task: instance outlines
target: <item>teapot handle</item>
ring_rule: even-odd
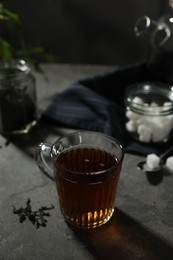
[[[35,154],[35,159],[38,166],[43,173],[53,181],[55,181],[53,170],[48,164],[48,162],[47,164],[48,159],[50,159],[51,149],[51,144],[45,143],[41,143],[36,147]],[[48,156],[47,159],[47,161],[46,160],[46,156]]]

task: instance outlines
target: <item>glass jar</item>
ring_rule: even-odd
[[[36,90],[35,79],[31,72],[31,69],[27,63],[23,60],[14,60],[9,62],[4,62],[0,64],[0,133],[5,134],[24,134],[29,132],[32,127],[36,124],[37,120],[37,105]]]
[[[168,141],[170,137],[173,133],[173,87],[169,85],[163,83],[151,82],[145,82],[141,83],[130,85],[126,90],[125,95],[126,117],[126,122],[125,127],[132,137],[141,142],[148,143],[155,143],[164,142]]]

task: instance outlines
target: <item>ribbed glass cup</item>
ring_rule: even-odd
[[[54,174],[58,193],[61,211],[66,221],[72,226],[82,228],[94,228],[104,224],[110,219],[114,211],[115,201],[120,174],[124,153],[124,151],[120,143],[116,140],[106,135],[97,132],[79,131],[65,136],[59,139],[52,145],[43,143],[38,146],[36,153],[36,160],[38,165],[43,172],[51,178],[52,173]],[[43,155],[45,153],[50,156],[53,166],[53,171],[51,171],[46,162]]]

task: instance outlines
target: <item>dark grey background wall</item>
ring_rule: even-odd
[[[56,54],[61,62],[73,63],[118,64],[130,64],[146,57],[147,45],[145,41],[136,37],[133,30],[135,22],[140,16],[147,15],[156,20],[161,15],[169,10],[168,4],[168,0],[33,0],[14,0],[15,5],[20,12],[23,18],[25,26],[25,37],[28,42],[35,45],[44,44],[49,45]]]

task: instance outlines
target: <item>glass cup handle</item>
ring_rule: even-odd
[[[38,166],[43,173],[52,180],[55,181],[53,170],[49,167],[47,162],[45,158],[47,154],[50,159],[51,147],[51,145],[47,143],[41,143],[36,147],[35,154],[35,159]]]

